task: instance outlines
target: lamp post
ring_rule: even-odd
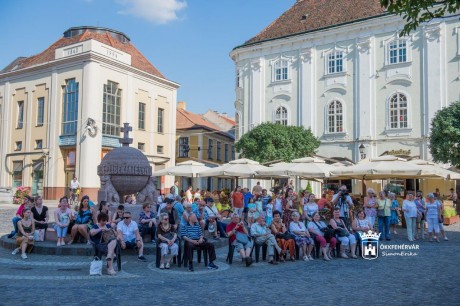
[[[365,159],[366,158],[365,147],[363,143],[361,143],[359,147],[358,146],[359,150],[361,159]]]

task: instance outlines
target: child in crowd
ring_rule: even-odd
[[[260,196],[259,195],[256,199],[255,203],[256,205],[257,214],[256,214],[255,218],[259,217],[262,213],[263,215],[263,206],[262,197]]]
[[[271,198],[267,200],[269,201],[268,202],[266,208],[266,224],[269,228],[270,227],[273,219],[273,200]]]
[[[253,198],[250,198],[248,204],[248,209],[247,222],[249,227],[253,224],[256,218],[257,208]]]
[[[275,200],[274,210],[276,211],[283,212],[282,205],[282,200],[283,196],[282,192],[279,192],[276,197]]]

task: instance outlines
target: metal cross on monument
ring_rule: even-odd
[[[129,147],[129,145],[133,143],[133,139],[131,138],[129,138],[129,132],[132,131],[132,127],[129,126],[129,123],[125,123],[122,125],[125,125],[121,128],[121,132],[123,132],[124,133],[123,138],[120,138],[119,141],[122,145],[124,147]]]

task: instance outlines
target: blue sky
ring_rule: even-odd
[[[65,30],[74,26],[88,25],[112,28],[123,32],[131,38],[131,42],[170,80],[180,83],[181,87],[178,92],[178,100],[186,101],[188,110],[197,113],[205,113],[209,108],[234,115],[234,65],[228,54],[236,46],[253,37],[294,4],[296,0],[68,0],[64,1],[48,0],[33,1],[27,0],[2,0],[0,6],[2,13],[0,20],[3,44],[0,48],[0,70],[19,56],[30,56],[42,51],[61,37]]]

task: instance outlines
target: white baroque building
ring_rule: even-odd
[[[430,122],[437,111],[460,99],[460,22],[458,16],[445,18],[425,24],[408,36],[398,37],[405,23],[401,17],[388,14],[381,8],[378,0],[336,1],[299,0],[287,11],[256,36],[232,50],[230,55],[236,66],[236,103],[237,138],[262,122],[275,122],[287,125],[302,125],[310,129],[322,141],[317,154],[327,157],[344,157],[356,162],[361,158],[359,148],[364,146],[364,152],[368,158],[391,153],[398,155],[419,156],[424,159],[430,160],[429,145]]]

